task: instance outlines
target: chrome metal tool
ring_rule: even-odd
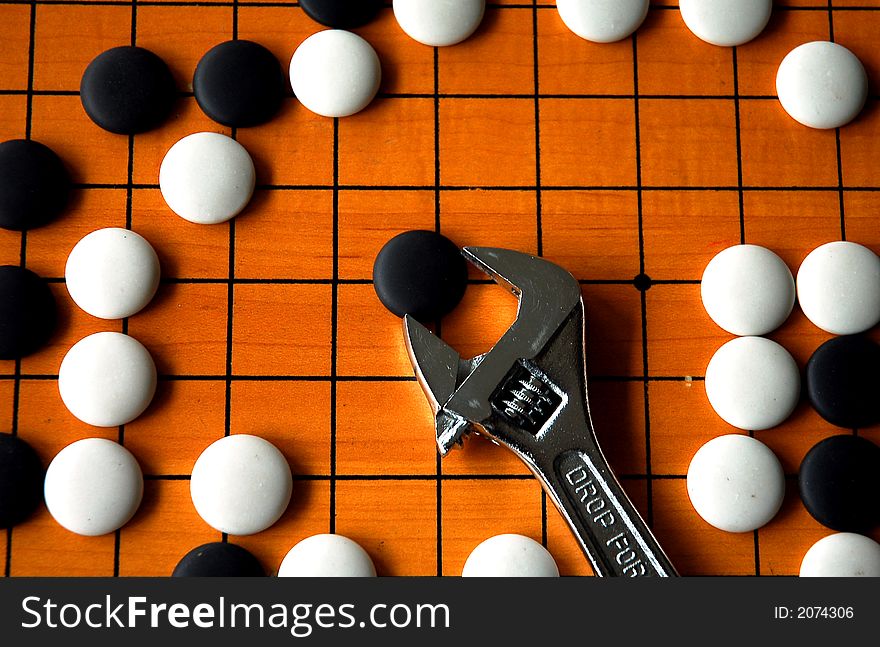
[[[614,476],[596,440],[589,411],[585,365],[584,332],[584,305],[579,284],[566,270],[546,260],[515,251],[470,246],[462,251],[468,260],[519,297],[517,319],[489,352],[468,361],[409,315],[404,320],[405,339],[411,362],[434,412],[438,447],[442,456],[461,441],[472,430],[515,452],[538,478],[546,492],[570,526],[597,576],[676,576],[676,571]]]

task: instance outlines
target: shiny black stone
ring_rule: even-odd
[[[193,90],[197,102],[206,115],[218,123],[232,127],[247,127],[259,125],[271,119],[280,109],[286,88],[286,78],[278,61],[272,53],[261,45],[247,40],[236,40],[222,43],[209,50],[198,63],[193,79]]]
[[[467,264],[457,246],[443,235],[430,231],[413,230],[399,234],[386,243],[377,256],[373,269],[374,288],[380,300],[387,309],[398,316],[408,314],[423,322],[436,320],[448,313],[460,302],[467,284]]]
[[[0,266],[0,359],[16,359],[30,354],[41,348],[49,339],[54,331],[56,322],[56,309],[54,297],[47,283],[32,271],[16,266]]]
[[[804,457],[799,470],[799,487],[802,500],[809,513],[822,524],[834,530],[848,532],[866,532],[880,524],[880,447],[865,438],[853,435],[839,435],[827,438],[815,445]]]
[[[48,224],[60,214],[67,204],[72,182],[62,161],[49,147],[32,140],[11,140],[0,143],[0,227],[10,230],[25,231]]]
[[[260,577],[265,576],[265,572],[257,559],[243,547],[229,543],[215,542],[202,545],[188,552],[179,562],[172,573],[172,577]]]
[[[144,48],[131,46],[121,46],[103,52],[90,63],[83,75],[80,88],[80,98],[87,115],[101,128],[117,134],[135,134],[145,132],[159,126],[169,115],[177,98],[177,90],[171,72],[163,60],[156,54]]]

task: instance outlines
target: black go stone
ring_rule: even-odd
[[[17,231],[25,231],[48,224],[60,214],[67,204],[72,182],[62,161],[49,147],[32,140],[11,140],[0,143],[0,228]]]
[[[42,502],[44,473],[41,462],[36,453],[29,444],[17,437],[6,433],[0,433],[0,528],[9,528],[27,519]]]
[[[55,300],[47,283],[32,271],[18,266],[0,266],[0,359],[6,360],[17,359],[33,353],[45,345],[54,331],[56,322],[56,309]]]
[[[453,310],[463,296],[467,283],[467,264],[458,247],[446,237],[432,231],[413,230],[399,234],[386,243],[377,256],[373,269],[374,288],[379,299],[386,308],[399,317],[408,314],[423,322],[434,321]]]
[[[852,435],[837,435],[818,443],[807,453],[799,468],[799,486],[801,498],[808,512],[820,523],[836,531],[864,533],[880,523],[880,447],[863,437]]]
[[[147,49],[133,46],[121,46],[106,51],[96,57],[86,69],[81,80],[80,97],[86,113],[98,126],[113,133],[129,135],[145,132],[159,126],[170,114],[177,98],[177,89],[169,68],[159,56]]]
[[[383,0],[300,0],[300,5],[307,15],[314,20],[326,26],[337,29],[351,29],[365,25],[374,19],[383,4]]]
[[[202,545],[192,550],[181,559],[172,573],[172,577],[264,577],[265,573],[257,558],[244,548],[235,544],[229,543],[215,542]]]
[[[259,125],[271,119],[280,109],[286,88],[285,76],[279,62],[271,52],[261,45],[247,40],[235,40],[222,43],[209,50],[198,63],[193,79],[193,90],[197,102],[206,115],[218,123],[232,127],[247,127]]]
[[[806,366],[806,391],[811,404],[824,419],[837,426],[848,428],[861,428],[880,422],[880,345],[863,336],[844,336],[831,339],[820,346],[812,355]]]

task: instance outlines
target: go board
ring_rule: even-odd
[[[45,463],[74,439],[95,436],[119,440],[138,458],[146,476],[144,504],[122,531],[96,538],[80,537],[59,527],[44,509],[0,538],[6,575],[167,576],[181,556],[197,545],[222,538],[197,516],[189,496],[189,474],[202,449],[225,434],[258,434],[279,446],[295,473],[292,503],[278,524],[257,535],[227,538],[251,550],[272,574],[291,545],[313,533],[338,532],[358,541],[372,555],[380,575],[458,575],[470,550],[489,535],[515,531],[545,543],[565,574],[590,574],[588,564],[538,484],[513,455],[475,436],[441,462],[437,455],[431,416],[403,347],[400,321],[381,307],[371,285],[372,262],[384,242],[405,229],[436,229],[459,244],[506,247],[544,256],[570,270],[583,286],[591,408],[600,442],[625,487],[682,575],[795,575],[807,547],[829,532],[810,517],[797,496],[796,475],[801,458],[816,441],[839,432],[803,403],[783,426],[754,434],[776,452],[789,479],[784,506],[772,523],[754,533],[724,534],[701,521],[687,499],[685,476],[692,454],[710,438],[735,431],[713,414],[701,381],[710,356],[729,337],[709,320],[700,304],[699,277],[714,253],[743,241],[775,250],[793,271],[814,246],[844,237],[880,252],[880,110],[878,106],[880,2],[874,0],[791,0],[777,2],[768,30],[746,46],[720,49],[688,33],[674,4],[654,4],[637,36],[615,44],[593,45],[567,31],[551,2],[491,1],[479,32],[458,46],[436,49],[413,42],[398,28],[389,5],[359,33],[372,43],[382,60],[383,84],[373,105],[355,116],[335,120],[315,116],[289,96],[278,116],[266,125],[233,131],[207,119],[191,95],[192,72],[201,55],[224,39],[250,39],[267,46],[285,66],[299,42],[320,29],[293,1],[0,0],[0,139],[30,137],[51,146],[68,164],[77,187],[69,209],[55,224],[22,234],[0,232],[0,262],[24,265],[49,279],[60,307],[60,328],[47,349],[17,362],[0,363],[0,425],[33,444]],[[71,417],[59,398],[56,377],[63,354],[78,339],[103,329],[129,332],[153,353],[160,375],[157,397],[142,418],[116,430],[92,428]],[[248,209],[227,225],[188,224],[168,210],[157,187],[160,160],[175,140],[198,130],[234,135],[255,157],[258,189]],[[63,284],[65,258],[77,240],[95,228],[130,227],[152,242],[161,259],[163,278],[156,298],[146,310],[120,323],[95,319],[75,308]],[[103,132],[85,116],[78,94],[80,76],[94,55],[126,43],[150,48],[168,63],[182,92],[171,119],[160,129],[130,138]],[[775,98],[774,73],[783,56],[799,43],[828,38],[859,55],[873,82],[872,95],[859,120],[837,131],[808,130],[788,118]],[[475,271],[462,304],[442,322],[441,335],[466,357],[487,350],[515,317],[516,299]],[[827,336],[797,312],[772,337],[789,349],[801,366]],[[858,432],[880,442],[880,430]]]

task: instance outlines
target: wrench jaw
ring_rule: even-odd
[[[496,248],[466,247],[462,253],[472,263],[518,297],[518,316],[509,329],[488,353],[465,361],[455,350],[410,316],[404,317],[404,335],[409,358],[434,414],[438,451],[444,456],[454,447],[462,444],[464,436],[475,431],[507,446],[522,456],[529,454],[534,435],[564,404],[566,394],[552,383],[534,363],[560,331],[583,307],[579,284],[566,270],[543,259],[518,252]]]
[[[452,448],[463,445],[463,438],[472,430],[469,421],[444,409],[445,404],[461,383],[482,360],[483,355],[464,361],[455,350],[411,316],[404,315],[404,338],[408,354],[415,373],[434,414],[438,448],[441,455],[445,456]]]

